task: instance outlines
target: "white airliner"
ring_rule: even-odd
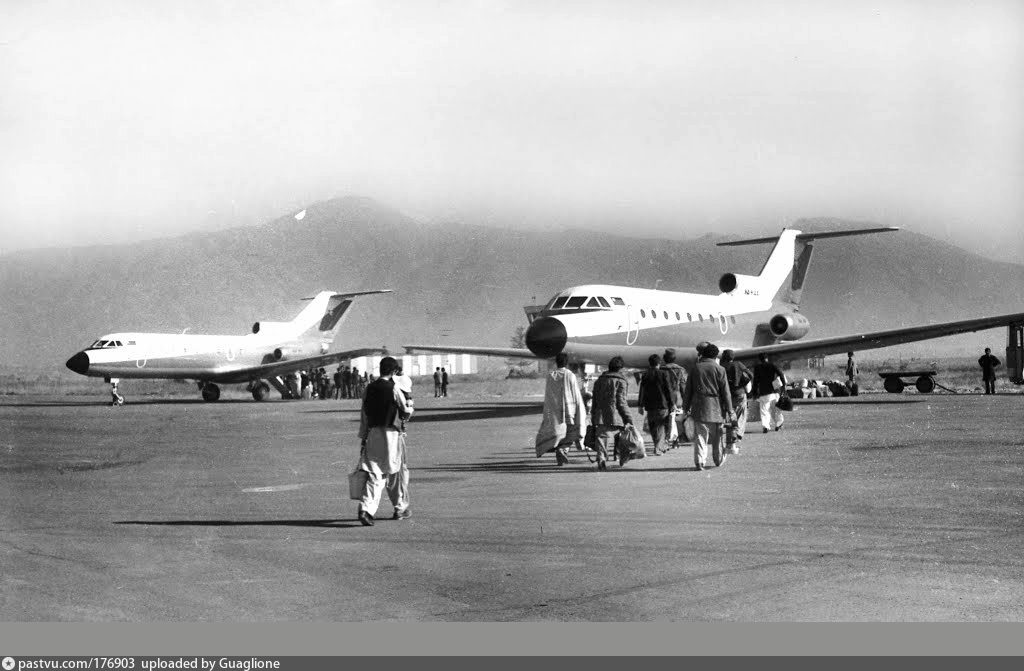
[[[758,276],[726,273],[719,280],[720,294],[701,294],[609,285],[584,285],[561,290],[534,316],[524,336],[527,349],[505,348],[407,345],[408,352],[425,351],[450,352],[509,357],[551,358],[564,351],[572,364],[606,364],[614,356],[623,356],[628,367],[645,368],[650,354],[662,354],[666,348],[675,347],[679,364],[692,367],[696,359],[695,344],[712,341],[722,349],[733,349],[736,359],[752,364],[762,352],[782,361],[803,357],[871,349],[998,327],[1024,324],[1024,313],[1013,314],[834,337],[801,340],[812,329],[809,319],[800,312],[799,303],[815,239],[896,231],[893,226],[826,233],[807,233],[785,228],[779,236],[719,243],[723,246],[776,243]],[[930,378],[922,379],[918,388],[930,385]]]
[[[251,333],[244,335],[215,335],[148,333],[114,333],[102,336],[87,348],[71,357],[65,364],[74,372],[91,377],[103,377],[116,388],[119,378],[191,379],[197,381],[204,401],[217,401],[220,396],[219,384],[246,383],[255,400],[265,400],[272,384],[286,397],[290,394],[281,376],[297,371],[325,366],[352,358],[383,353],[381,348],[369,348],[327,353],[336,331],[356,296],[391,292],[389,290],[338,293],[331,291],[319,292],[295,318],[288,322],[255,322]]]

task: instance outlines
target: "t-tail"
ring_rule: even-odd
[[[802,337],[810,330],[810,322],[798,312],[804,283],[813,252],[813,240],[896,231],[897,227],[877,227],[873,228],[819,233],[804,233],[795,229],[784,229],[779,236],[724,242],[717,246],[731,246],[776,243],[758,276],[728,273],[722,276],[719,285],[721,292],[728,294],[756,297],[772,297],[770,309],[775,313],[770,320],[756,329],[753,346],[769,345],[784,340],[794,340]]]
[[[303,299],[311,302],[290,322],[258,322],[253,325],[253,333],[262,333],[279,339],[317,339],[328,345],[333,341],[334,335],[342,320],[347,315],[355,297],[372,294],[390,293],[390,289],[356,292],[347,292],[321,291],[316,296]]]

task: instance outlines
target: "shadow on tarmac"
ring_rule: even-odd
[[[477,405],[468,405],[444,407],[417,408],[409,424],[418,424],[439,422],[483,420],[497,418],[510,418],[542,413],[542,403],[530,403],[528,404]],[[309,413],[360,413],[360,407],[351,409],[338,409],[310,410]]]
[[[867,405],[913,404],[925,402],[928,399],[913,399],[909,398],[901,399],[897,398],[889,400],[860,400],[859,398],[855,400],[849,397],[841,397],[839,398],[809,399],[794,399],[794,406],[797,407],[804,405],[812,406],[819,405],[848,405],[852,406]]]
[[[361,523],[356,520],[351,521],[334,519],[312,520],[283,520],[252,520],[248,521],[230,520],[130,520],[113,522],[117,525],[162,526],[197,526],[201,527],[236,526],[280,526],[303,527],[343,528],[362,527]]]
[[[204,405],[215,407],[220,405],[253,404],[258,402],[250,399],[226,399],[211,403],[198,398],[194,399],[153,399],[126,401],[123,407],[162,405]],[[23,407],[27,408],[40,407],[80,407],[101,406],[112,407],[108,400],[101,401],[47,401],[4,403],[0,404],[0,407]]]

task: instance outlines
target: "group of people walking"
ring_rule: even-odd
[[[663,454],[678,441],[680,419],[691,419],[695,466],[698,471],[706,469],[709,452],[715,465],[723,463],[726,453],[737,453],[745,431],[748,393],[756,394],[763,433],[782,430],[784,415],[777,402],[786,385],[785,374],[763,354],[752,371],[734,359],[732,349],[721,352],[712,342],[698,345],[698,360],[689,375],[676,361],[676,351],[668,348],[663,355],[650,355],[648,368],[639,379],[638,413],[646,418],[656,455]],[[561,352],[546,379],[543,419],[535,441],[537,457],[554,451],[557,465],[570,463],[568,451],[573,446],[580,448],[588,430],[592,432],[598,470],[606,470],[609,454],[615,450],[615,439],[634,422],[627,400],[629,383],[622,371],[624,364],[622,357],[616,356],[609,361],[607,369],[594,383],[591,401],[589,430],[586,405],[579,381],[574,373],[566,368],[568,357]],[[633,456],[624,449],[619,451],[619,465],[625,465]]]

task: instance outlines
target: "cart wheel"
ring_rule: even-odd
[[[902,380],[897,377],[887,377],[884,382],[884,388],[887,392],[897,394],[902,392],[905,386]]]
[[[916,381],[915,385],[919,393],[925,394],[930,393],[935,389],[935,381],[929,376],[920,376]]]

